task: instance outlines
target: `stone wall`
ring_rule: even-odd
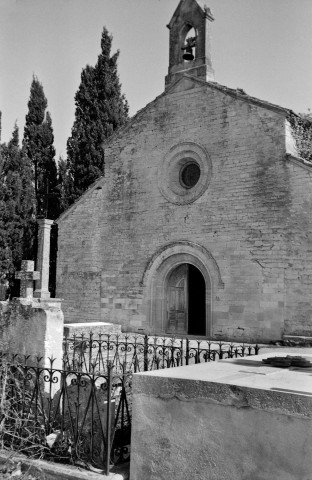
[[[281,247],[280,254],[283,263],[285,287],[285,301],[284,322],[285,334],[289,334],[306,335],[311,336],[312,328],[312,306],[311,299],[312,265],[311,261],[312,245],[312,219],[311,215],[312,203],[311,175],[312,175],[311,167],[303,167],[293,163],[288,164],[291,181],[290,189],[291,197],[291,202],[288,206],[288,216],[285,220],[284,235],[284,243]]]
[[[184,78],[144,109],[124,128],[114,135],[105,151],[106,166],[105,177],[95,184],[59,221],[59,238],[57,296],[64,298],[65,322],[105,321],[122,324],[125,330],[157,331],[152,316],[153,305],[160,299],[153,294],[153,284],[158,269],[148,268],[165,247],[176,246],[175,254],[186,254],[183,242],[194,245],[194,259],[197,247],[203,249],[219,271],[221,283],[216,282],[207,265],[207,273],[212,276],[211,309],[212,322],[211,333],[216,338],[256,341],[278,340],[286,332],[311,334],[311,304],[308,293],[312,284],[311,266],[311,170],[286,158],[286,114],[284,110],[245,99],[242,95],[229,94],[218,87]],[[209,183],[199,197],[190,203],[175,204],[164,196],[158,184],[159,173],[170,151],[182,144],[200,147],[211,165]]]
[[[30,362],[36,357],[42,357],[41,366],[50,367],[49,357],[55,359],[53,366],[55,368],[62,368],[63,346],[63,315],[60,301],[53,299],[46,301],[39,299],[16,298],[11,301],[4,301],[0,302],[0,349],[1,353],[7,353],[21,356],[30,355]]]

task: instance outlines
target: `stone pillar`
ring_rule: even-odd
[[[34,294],[34,298],[48,299],[50,298],[49,285],[49,278],[50,256],[50,239],[51,227],[54,222],[48,219],[38,219],[37,221],[39,226],[38,237],[37,267],[37,268],[40,273],[40,279],[36,281],[36,288]]]

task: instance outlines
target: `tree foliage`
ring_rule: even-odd
[[[23,258],[34,259],[35,204],[35,195],[32,177],[32,171],[30,162],[24,150],[19,147],[19,134],[18,127],[15,125],[11,140],[6,144],[0,145],[0,283],[4,284],[9,287],[10,293],[15,295],[19,292],[14,292],[14,271],[20,267],[20,263]]]
[[[66,160],[60,156],[58,163],[58,183],[57,187],[59,198],[59,208],[60,212],[64,211],[68,207],[69,203],[68,198],[71,198],[73,195],[73,183],[68,170],[68,165]]]
[[[288,117],[292,129],[295,140],[298,153],[300,157],[309,162],[312,162],[312,115],[310,111],[308,113],[296,115],[292,112]]]
[[[19,294],[14,281],[15,271],[20,268],[21,259],[35,260],[37,247],[36,236],[37,232],[36,219],[43,216],[52,219],[58,217],[57,167],[54,159],[55,153],[53,145],[54,138],[51,117],[47,110],[47,100],[44,94],[42,86],[36,77],[33,77],[24,132],[23,147],[19,147],[19,129],[16,125],[9,143],[0,145],[0,283],[9,289],[9,294],[15,296]]]
[[[30,97],[28,103],[28,111],[26,118],[23,143],[26,152],[31,162],[34,174],[35,191],[36,201],[36,213],[37,217],[44,217],[54,219],[58,216],[57,193],[57,169],[55,159],[55,150],[53,145],[54,139],[51,117],[49,112],[46,112],[47,106],[47,101],[41,84],[35,75],[32,81],[30,92]]]
[[[89,185],[104,173],[104,160],[103,143],[115,130],[126,122],[128,117],[128,104],[121,90],[117,69],[118,51],[111,56],[112,37],[104,27],[101,39],[101,52],[94,68],[88,65],[82,70],[80,86],[75,96],[75,119],[70,137],[67,143],[67,163],[61,165],[64,194],[62,202],[65,207],[70,204],[87,189]]]

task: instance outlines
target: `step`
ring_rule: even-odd
[[[283,339],[282,341],[283,345],[288,346],[311,346],[312,348],[312,337],[310,336],[287,335],[283,335]]]

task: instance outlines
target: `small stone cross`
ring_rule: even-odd
[[[33,284],[34,280],[40,280],[40,272],[34,270],[34,261],[27,260],[23,260],[21,264],[21,271],[16,273],[15,278],[20,280],[20,298],[33,298]]]

